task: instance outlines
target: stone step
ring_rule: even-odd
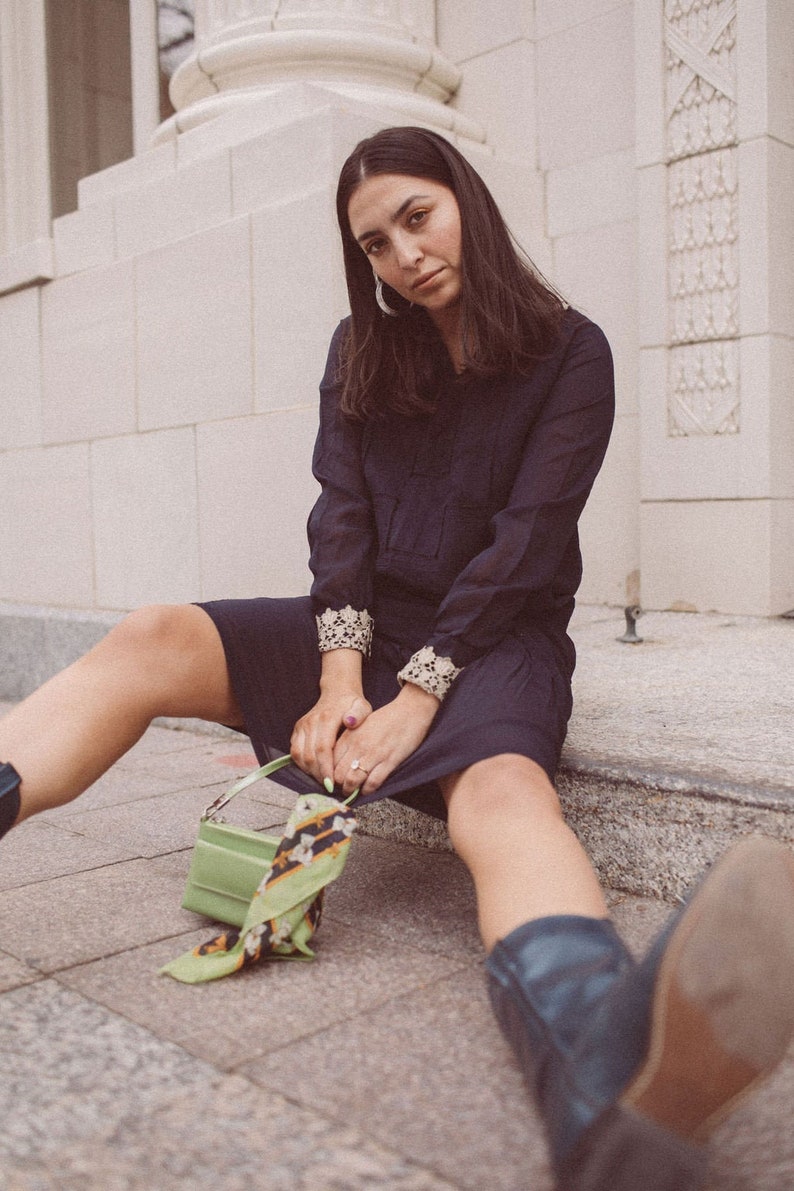
[[[789,787],[760,787],[707,778],[682,770],[646,769],[622,762],[594,761],[568,750],[560,767],[556,784],[566,817],[588,851],[605,886],[628,893],[678,902],[707,866],[741,836],[759,833],[794,844],[794,797]],[[386,801],[361,808],[358,813],[363,830],[368,834],[444,849],[450,846],[445,826],[439,821],[394,802]]]
[[[678,900],[704,869],[737,837],[756,832],[792,842],[794,831],[794,620],[650,611],[637,621],[641,644],[624,644],[625,621],[619,610],[585,606],[577,610],[571,627],[579,658],[574,682],[575,710],[556,783],[566,815],[590,853],[606,885],[635,894]],[[360,809],[365,830],[436,847],[448,846],[444,825],[396,804],[388,803]]]

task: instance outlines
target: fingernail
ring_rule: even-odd
[[[344,718],[344,723],[350,727],[355,726],[356,722],[357,722],[355,717],[351,715]]]
[[[333,780],[329,777],[323,778],[323,785],[326,790],[329,794],[332,794],[334,790],[334,785]]]

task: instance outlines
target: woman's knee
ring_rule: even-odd
[[[198,605],[148,605],[131,612],[111,630],[94,652],[106,664],[123,667],[131,682],[136,675],[146,685],[158,715],[194,715],[236,723],[241,717],[231,689],[224,651],[218,632],[211,618]]]
[[[544,770],[529,758],[512,754],[506,754],[480,761],[441,784],[447,804],[450,837],[457,852],[463,854],[487,833],[502,832],[507,840],[518,824],[528,819],[536,821],[546,816],[562,819],[562,811],[556,791]]]
[[[103,652],[125,654],[139,661],[151,655],[161,660],[167,651],[180,652],[191,647],[189,626],[197,609],[191,605],[147,605],[131,612],[112,628],[100,644]]]

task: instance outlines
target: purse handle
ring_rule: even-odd
[[[247,787],[287,766],[292,763],[292,757],[288,754],[272,761],[249,773],[221,795],[206,808],[202,816],[202,820],[211,820],[239,793]],[[344,800],[344,805],[349,805],[358,794],[361,787],[357,787],[349,797]]]

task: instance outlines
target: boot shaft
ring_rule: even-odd
[[[20,796],[19,791],[21,779],[14,767],[7,763],[0,763],[0,838],[7,833],[14,824],[18,816],[20,807]]]

